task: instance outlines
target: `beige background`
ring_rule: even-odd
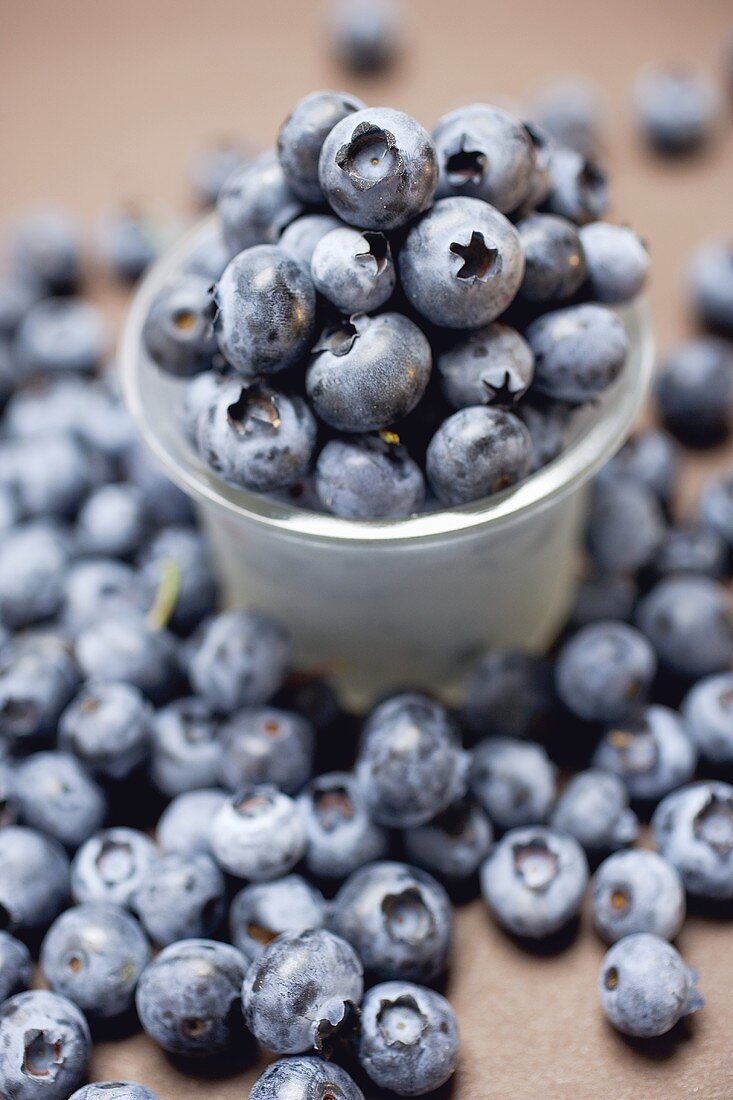
[[[613,214],[636,225],[651,245],[654,267],[651,297],[661,348],[690,329],[681,288],[684,263],[691,249],[704,234],[730,229],[733,182],[733,89],[728,88],[725,116],[711,151],[695,161],[671,166],[649,160],[635,139],[628,103],[630,84],[641,63],[657,58],[696,58],[723,80],[724,43],[733,31],[731,0],[416,0],[408,4],[409,48],[400,69],[378,85],[346,79],[330,65],[320,34],[321,5],[294,0],[0,0],[0,228],[23,203],[57,201],[71,206],[88,225],[116,199],[162,199],[182,211],[189,198],[184,176],[188,157],[208,136],[238,134],[256,147],[268,143],[296,98],[318,86],[346,86],[371,102],[388,102],[413,112],[429,126],[443,110],[469,98],[521,99],[543,78],[571,70],[591,77],[603,88],[607,111],[607,155],[614,172]],[[700,970],[707,1007],[672,1039],[636,1046],[613,1034],[600,1017],[594,984],[602,950],[588,926],[565,951],[550,957],[527,955],[499,932],[477,902],[461,911],[449,994],[457,1010],[463,1038],[461,1065],[451,1096],[456,1100],[727,1100],[733,1097],[733,935],[730,924],[704,915],[692,916],[679,940],[686,959]],[[94,1077],[129,1077],[148,1084],[163,1100],[244,1098],[255,1074],[215,1080],[185,1078],[148,1041],[137,1039],[99,1045],[92,1067]],[[703,468],[723,455],[689,461],[685,498],[688,507]]]

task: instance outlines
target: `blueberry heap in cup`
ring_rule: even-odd
[[[390,107],[369,107],[344,92],[319,91],[302,98],[280,128],[276,150],[234,169],[220,191],[209,281],[199,269],[182,271],[156,296],[143,329],[147,353],[162,370],[190,380],[185,401],[185,432],[207,469],[235,489],[282,496],[349,519],[403,518],[426,510],[464,505],[510,489],[562,452],[574,409],[595,401],[620,377],[629,352],[627,333],[615,307],[632,302],[643,289],[649,261],[643,244],[631,229],[601,221],[607,205],[604,174],[594,163],[497,107],[474,102],[440,118],[431,135],[415,118]]]

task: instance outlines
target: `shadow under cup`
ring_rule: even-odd
[[[124,329],[120,361],[125,399],[141,436],[171,478],[193,498],[215,558],[226,607],[261,609],[284,621],[292,634],[296,667],[328,675],[348,707],[364,710],[378,695],[404,687],[422,688],[455,702],[476,655],[490,648],[544,649],[562,626],[571,604],[576,577],[588,481],[626,439],[647,393],[653,367],[653,344],[648,314],[639,304],[620,313],[630,337],[630,353],[622,375],[597,403],[574,414],[567,446],[562,455],[515,488],[480,502],[400,520],[352,521],[306,510],[292,503],[230,488],[208,471],[182,434],[179,416],[186,384],[159,371],[145,353],[140,334],[153,297],[181,268],[187,255],[215,230],[209,218],[158,261],[137,290]]]

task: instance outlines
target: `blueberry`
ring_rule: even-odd
[[[681,708],[689,733],[704,758],[716,764],[733,764],[733,673],[726,672],[721,674],[704,677],[686,695]]]
[[[183,939],[209,936],[219,929],[225,910],[225,882],[223,876],[211,857],[205,854],[184,855],[179,853],[169,853],[153,860],[149,865],[141,882],[132,899],[132,905],[146,932],[155,944],[163,947]]]
[[[125,827],[116,827],[103,830],[93,836],[80,847],[73,861],[71,871],[71,886],[74,899],[78,904],[95,902],[108,903],[128,908],[156,857],[156,847],[147,836],[137,830]]]
[[[27,990],[31,982],[33,971],[33,962],[29,951],[25,944],[4,931],[0,931],[0,1005],[15,994]]]
[[[631,843],[638,837],[639,823],[635,814],[629,807],[629,796],[624,784],[616,775],[597,769],[589,769],[572,777],[562,791],[550,815],[550,823],[553,829],[570,834],[590,853],[611,851]]]
[[[696,678],[727,670],[733,660],[733,618],[730,613],[726,590],[708,577],[680,574],[661,580],[638,605],[637,620],[640,629],[646,634],[657,653],[660,663],[671,672],[683,677]]]
[[[539,823],[546,820],[556,793],[556,769],[541,746],[532,742],[499,736],[487,738],[479,742],[472,754],[470,785],[473,796],[486,812],[493,823],[503,829]]]
[[[340,1037],[348,1038],[354,1027],[363,992],[363,973],[361,964],[352,947],[342,939],[323,928],[300,932],[285,932],[272,941],[250,965],[242,990],[242,1002],[246,1023],[257,1039],[268,1049],[280,1054],[295,1054],[313,1050],[328,1054]]]
[[[733,471],[726,471],[709,480],[704,487],[699,500],[698,509],[698,515],[700,522],[714,530],[722,537],[729,548],[733,549]]]
[[[387,107],[363,109],[350,114],[335,125],[323,142],[319,164],[319,176],[321,188],[330,206],[341,219],[362,229],[389,231],[408,224],[430,205],[436,188],[438,172],[435,146],[426,130],[411,116]]]
[[[510,830],[497,844],[481,870],[481,888],[487,906],[502,926],[515,935],[532,939],[543,939],[561,930],[578,914],[588,878],[588,868],[583,849],[572,836],[539,826]]]
[[[372,819],[383,825],[405,828],[423,824],[445,809],[465,792],[468,762],[450,717],[441,705],[426,696],[414,693],[393,696],[373,709],[365,722],[356,768],[356,778]]]
[[[147,520],[143,495],[137,487],[128,483],[102,485],[88,497],[78,515],[76,532],[80,551],[85,554],[124,558],[129,557],[139,548],[146,533]]]
[[[234,257],[217,283],[214,292],[216,311],[214,324],[220,349],[230,365],[247,377],[279,371],[298,362],[311,345],[314,329],[316,296],[312,281],[299,262],[277,245],[260,245],[245,250]]]
[[[661,855],[677,869],[688,892],[704,898],[727,899],[733,897],[733,787],[727,783],[711,781],[693,784],[671,793],[661,801],[652,818],[652,833]]]
[[[51,517],[70,518],[76,511],[88,492],[109,475],[102,456],[91,453],[73,436],[52,431],[43,436],[29,437],[11,441],[0,450],[1,465],[0,482],[14,491],[21,511],[25,517],[48,521]]]
[[[250,162],[249,153],[236,141],[229,139],[220,139],[198,150],[189,165],[189,177],[200,207],[214,207],[225,182],[237,171]]]
[[[255,1083],[250,1093],[250,1100],[281,1100],[286,1095],[292,1100],[318,1100],[322,1097],[330,1097],[334,1100],[364,1100],[363,1094],[359,1088],[342,1068],[332,1063],[328,1063],[317,1057],[292,1057],[281,1059],[269,1065]]]
[[[651,490],[643,482],[627,477],[607,477],[602,474],[594,484],[586,530],[586,547],[594,563],[600,570],[613,573],[632,573],[650,564],[665,538],[665,524],[661,506]]]
[[[9,342],[15,334],[20,324],[27,313],[39,298],[43,296],[42,288],[23,274],[8,273],[0,277],[0,339]]]
[[[510,304],[518,292],[524,273],[524,261],[519,234],[504,216],[488,204],[477,199],[454,197],[441,200],[411,228],[399,256],[399,270],[404,292],[414,308],[435,325],[456,328],[478,328],[496,319]]]
[[[202,276],[184,275],[160,290],[154,299],[144,323],[142,337],[147,353],[161,370],[179,377],[188,377],[211,368],[218,348],[213,326],[214,308],[209,282]]]
[[[81,299],[67,298],[53,298],[40,301],[31,308],[21,323],[16,336],[14,352],[23,371],[28,374],[73,372],[90,374],[100,366],[104,355],[107,338],[104,322],[97,307]]]
[[[217,583],[208,546],[200,532],[192,527],[181,525],[170,525],[161,529],[144,547],[138,561],[142,584],[148,593],[151,604],[164,579],[166,570],[174,567],[177,574],[177,595],[169,622],[172,629],[187,634],[215,609],[217,592]]]
[[[49,631],[23,633],[15,636],[5,643],[0,650],[0,734],[19,745],[30,739],[50,734],[55,730],[59,716],[77,688],[79,680],[79,673],[63,636]]]
[[[157,824],[156,837],[158,845],[165,853],[178,853],[184,856],[211,853],[210,834],[212,820],[226,801],[227,793],[218,789],[209,788],[187,791],[173,798],[162,814]]]
[[[229,918],[230,935],[233,943],[250,962],[261,955],[265,947],[277,936],[284,932],[299,932],[322,927],[326,918],[326,902],[322,894],[313,886],[300,876],[291,874],[272,882],[255,884],[245,887],[236,894],[232,902]]]
[[[568,709],[587,721],[608,722],[623,721],[645,697],[656,672],[656,661],[653,649],[645,637],[636,629],[623,623],[603,621],[582,628],[564,645],[556,661],[555,682],[559,696]]]
[[[294,485],[307,473],[316,439],[316,423],[308,406],[302,398],[275,392],[264,385],[248,388],[233,379],[221,387],[211,403],[200,414],[197,433],[197,447],[202,458],[213,471],[233,486],[255,492],[270,492]]]
[[[534,180],[535,152],[532,140],[523,124],[501,109],[487,104],[474,103],[450,112],[438,121],[434,133],[440,176],[436,194],[440,198],[451,196],[464,196],[483,200],[503,213],[515,210],[527,199]]]
[[[377,310],[390,298],[396,284],[396,275],[389,242],[382,233],[356,230],[345,226],[327,233],[316,244],[311,261],[311,276],[316,289],[342,313],[348,314]]]
[[[246,971],[246,960],[233,946],[205,939],[189,939],[167,946],[143,972],[136,992],[136,1006],[143,1028],[154,1042],[168,1052],[189,1057],[211,1057],[241,1050],[245,1036],[244,1024],[239,1006],[240,992]]]
[[[525,259],[525,271],[519,294],[527,301],[548,304],[562,301],[572,297],[581,288],[586,276],[586,265],[585,252],[578,229],[572,222],[565,218],[550,214],[533,214],[517,223],[517,227]]]
[[[367,972],[377,979],[431,981],[444,972],[447,966],[453,938],[453,916],[449,898],[444,888],[428,873],[398,862],[375,862],[356,870],[343,884],[331,905],[328,920],[329,928],[354,946]]]
[[[554,399],[572,404],[583,404],[599,396],[618,378],[625,364],[628,352],[628,338],[619,317],[606,307],[593,304],[581,304],[550,312],[531,323],[526,332],[526,337],[535,356],[535,386],[538,391]]]
[[[325,331],[314,348],[306,377],[307,393],[316,413],[331,426],[346,432],[360,432],[383,429],[405,416],[416,406],[427,386],[432,364],[430,345],[421,330],[409,318],[397,313],[386,313],[375,317],[358,314]]]
[[[682,929],[686,912],[685,890],[679,874],[671,864],[654,852],[642,850],[632,850],[611,855],[600,865],[593,879],[593,911],[595,927],[606,943],[614,943],[630,934],[649,933],[672,941]]]
[[[593,155],[600,143],[600,130],[602,109],[598,90],[590,81],[574,76],[563,76],[546,83],[536,91],[531,106],[531,116],[557,144],[568,148],[584,156]]]
[[[9,627],[16,629],[37,623],[54,615],[59,609],[63,593],[64,578],[68,560],[68,551],[66,541],[51,524],[40,521],[18,526],[4,536],[0,545],[0,620]]]
[[[152,725],[152,743],[151,776],[157,788],[170,798],[186,791],[214,786],[218,781],[222,762],[223,748],[219,732],[219,724],[210,707],[203,699],[193,696],[175,700],[156,712]]]
[[[272,784],[288,794],[298,791],[311,777],[315,744],[315,731],[308,719],[291,711],[262,706],[243,709],[234,713],[221,727],[221,737],[223,748],[219,767],[221,784],[233,791],[249,785]]]
[[[283,683],[290,656],[289,640],[282,627],[273,619],[257,612],[230,611],[221,613],[203,625],[194,641],[188,671],[192,686],[217,712],[229,713],[243,706],[266,703]]]
[[[232,255],[260,244],[274,244],[282,231],[303,212],[303,206],[289,186],[275,153],[271,151],[263,154],[251,162],[234,171],[223,183],[217,199],[217,208],[225,244]]]
[[[37,752],[19,763],[15,776],[15,792],[22,821],[59,841],[69,848],[75,849],[101,827],[107,812],[107,802],[103,792],[76,757],[62,752]]]
[[[489,853],[493,840],[493,828],[487,815],[479,805],[468,798],[464,798],[455,803],[429,823],[406,830],[403,835],[404,852],[410,861],[431,873],[450,882],[465,880],[474,875]]]
[[[488,653],[477,663],[467,687],[460,716],[472,734],[480,736],[497,735],[519,738],[528,736],[535,732],[550,708],[552,696],[548,665],[544,659],[523,652],[497,651]]]
[[[128,613],[103,617],[81,630],[76,639],[75,648],[76,658],[87,679],[120,680],[130,683],[141,691],[153,702],[160,702],[168,698],[177,685],[179,674],[179,654],[176,640],[167,631],[155,628],[140,614]]]
[[[194,275],[204,278],[210,286],[219,279],[232,257],[232,253],[225,243],[220,225],[216,224],[209,227],[209,232],[199,238],[186,255],[182,263],[181,270],[188,275]]]
[[[639,126],[648,143],[656,150],[668,154],[688,153],[700,147],[709,137],[713,128],[718,106],[717,89],[703,70],[687,65],[654,64],[646,67],[638,77],[634,91],[634,103]]]
[[[78,377],[45,377],[34,381],[16,393],[7,408],[5,424],[10,435],[17,437],[44,437],[48,435],[49,424],[53,424],[58,433],[71,434],[91,449],[113,459],[121,458],[133,444],[134,428],[124,407],[102,380],[94,382]]]
[[[98,250],[101,258],[113,275],[127,283],[135,283],[153,262],[165,241],[162,223],[158,225],[154,219],[133,205],[119,207],[107,215],[99,228]]]
[[[522,398],[532,382],[534,370],[534,356],[526,341],[515,329],[502,324],[495,323],[462,336],[454,344],[438,355],[437,362],[443,393],[452,406],[459,409],[468,406],[486,405],[513,406]]]
[[[393,981],[379,984],[370,989],[364,998],[358,1053],[360,1064],[375,1084],[401,1096],[421,1096],[438,1088],[452,1076],[457,1066],[459,1041],[455,1015],[447,1000],[437,992],[409,982]]]
[[[729,241],[714,238],[704,242],[696,251],[690,264],[689,279],[694,307],[701,321],[710,328],[730,335],[733,331],[733,254]]]
[[[733,422],[733,355],[726,341],[713,337],[698,337],[682,343],[663,359],[656,381],[656,397],[661,417],[667,429],[685,443],[697,445],[710,445],[720,442],[728,433]]]
[[[430,441],[427,453],[427,475],[432,488],[441,503],[449,507],[481,499],[512,486],[529,474],[532,457],[531,438],[523,423],[514,415],[501,409],[475,406],[462,409],[446,419]]]
[[[314,250],[319,241],[327,234],[342,225],[339,219],[332,215],[315,213],[302,215],[287,226],[279,238],[277,243],[284,251],[303,264],[309,271]]]
[[[695,986],[698,974],[685,964],[676,949],[661,937],[646,933],[639,933],[626,937],[611,947],[604,957],[599,976],[599,991],[602,1009],[610,1023],[622,1033],[642,1038],[650,1038],[665,1034],[683,1017],[699,1009],[703,1002]]]
[[[697,751],[681,718],[675,711],[663,706],[652,705],[642,709],[631,719],[606,733],[597,746],[593,759],[594,765],[618,775],[624,783],[631,797],[635,799],[657,800],[692,778],[697,760]]]
[[[83,1081],[91,1049],[91,1037],[85,1018],[75,1005],[65,998],[44,990],[36,990],[15,995],[0,1006],[0,1093],[12,1100],[66,1100]]]
[[[550,188],[547,203],[550,212],[568,219],[581,226],[603,217],[608,205],[607,181],[606,174],[593,159],[567,148],[554,148],[551,154],[549,170]]]
[[[56,916],[67,901],[69,893],[69,861],[61,846],[56,841],[33,829],[11,825],[0,829],[0,923],[5,930],[24,934],[45,929]]]
[[[322,450],[316,464],[315,483],[319,500],[328,511],[348,519],[402,518],[420,510],[425,494],[425,482],[419,466],[412,460],[404,447],[389,432],[376,436],[367,435],[348,439],[329,441]]]
[[[324,141],[336,124],[353,113],[364,108],[364,104],[358,99],[345,93],[334,91],[318,91],[309,94],[299,101],[281,127],[278,135],[277,146],[278,158],[288,184],[297,197],[304,202],[319,204],[323,199],[319,178],[319,158]]]
[[[333,772],[316,777],[310,782],[298,800],[306,825],[307,844],[305,859],[309,872],[318,878],[343,879],[363,865],[385,857],[388,847],[388,837],[386,831],[371,820],[363,794],[352,773]]]
[[[654,571],[657,576],[666,576],[678,573],[698,574],[715,579],[721,579],[726,571],[728,556],[728,549],[724,539],[714,528],[693,524],[687,524],[670,528],[658,549],[653,562]]]
[[[531,472],[535,472],[556,459],[563,451],[566,445],[572,412],[567,406],[540,399],[523,401],[516,411],[530,435],[532,446],[532,459]]]
[[[622,475],[641,482],[666,506],[670,503],[675,488],[680,462],[679,447],[670,435],[660,430],[649,429],[627,441],[623,446],[604,468],[603,476]]]
[[[388,69],[393,63],[401,45],[401,19],[395,0],[334,0],[331,11],[329,25],[331,43],[338,60],[345,69],[362,76],[376,75]]]
[[[66,294],[76,289],[80,274],[80,244],[78,228],[65,211],[53,208],[40,208],[30,211],[15,223],[12,229],[8,249],[12,272],[26,282],[40,286],[45,294]]]
[[[570,623],[576,629],[605,620],[613,620],[627,622],[631,619],[638,592],[634,580],[629,577],[601,572],[592,572],[583,578],[577,590]]]
[[[106,1019],[122,1015],[132,1007],[137,982],[150,958],[150,948],[139,923],[124,910],[109,904],[87,904],[74,907],[61,914],[50,927],[43,941],[40,956],[40,966],[45,981],[53,991],[69,999],[89,1016]]]
[[[113,559],[95,558],[73,562],[66,573],[63,596],[62,621],[71,634],[75,635],[97,622],[112,617],[126,617],[143,611],[149,606],[138,573],[127,564]]]
[[[278,878],[289,872],[303,856],[306,848],[306,836],[304,815],[298,805],[289,797],[270,786],[249,786],[232,795],[222,806],[211,821],[210,840],[214,855],[223,869],[235,876],[257,882],[263,882]]]
[[[73,1094],[70,1100],[158,1100],[157,1096],[144,1086],[130,1082],[111,1081],[93,1083],[85,1086]]]
[[[581,228],[579,236],[585,259],[590,294],[597,301],[615,304],[624,304],[632,301],[641,293],[646,281],[649,265],[649,258],[645,245],[630,228],[603,222],[595,222]]]

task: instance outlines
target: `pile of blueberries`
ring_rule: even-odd
[[[628,443],[595,483],[587,531],[588,570],[567,630],[551,656],[491,652],[478,665],[458,711],[411,690],[380,701],[361,724],[343,712],[325,679],[292,673],[286,631],[260,611],[216,611],[216,578],[187,501],[142,454],[104,363],[107,336],[98,310],[78,294],[84,273],[76,230],[64,215],[46,211],[17,224],[0,298],[0,1096],[25,1100],[156,1100],[143,1084],[85,1082],[93,1038],[143,1031],[184,1068],[207,1062],[237,1070],[261,1048],[277,1056],[249,1094],[260,1100],[362,1100],[373,1085],[407,1097],[430,1093],[450,1078],[459,1062],[456,1018],[441,989],[451,960],[454,905],[480,892],[493,919],[519,942],[561,947],[576,928],[592,870],[592,919],[608,949],[598,976],[602,1010],[621,1032],[651,1040],[700,1007],[695,974],[672,945],[691,903],[725,913],[733,898],[733,632],[728,589],[733,557],[733,473],[718,475],[704,488],[693,523],[672,519],[681,441],[706,446],[730,433],[733,404],[733,266],[729,247],[707,244],[693,264],[692,283],[699,319],[715,331],[673,350],[659,375],[658,404],[663,425]],[[626,349],[622,325],[606,307],[579,300],[629,301],[643,283],[647,257],[633,233],[602,223],[603,180],[582,153],[554,144],[492,107],[465,108],[442,120],[433,139],[399,111],[367,111],[349,97],[320,93],[301,102],[282,129],[278,152],[235,170],[218,200],[224,234],[191,257],[192,270],[160,296],[145,327],[149,349],[163,369],[194,377],[186,401],[202,452],[227,480],[264,493],[301,481],[318,437],[333,428],[316,461],[315,491],[323,506],[346,516],[402,515],[423,505],[424,475],[396,437],[427,440],[426,474],[438,501],[453,504],[505,487],[554,454],[548,424],[565,424],[566,408],[595,397],[618,374]],[[134,279],[156,253],[149,227],[127,210],[106,225],[103,253],[119,277]],[[656,851],[634,846],[647,819]],[[228,155],[201,173],[206,194]],[[440,380],[428,379],[434,349]]]
[[[344,92],[319,91],[302,98],[279,130],[277,148],[235,168],[218,192],[218,227],[199,243],[153,301],[143,330],[150,358],[164,371],[191,379],[182,402],[182,429],[205,465],[230,486],[257,493],[288,495],[302,505],[352,519],[399,518],[427,509],[465,504],[507,489],[556,457],[564,446],[573,410],[597,400],[619,376],[628,356],[627,330],[613,307],[631,303],[645,285],[648,253],[632,229],[600,220],[608,206],[605,175],[593,160],[490,104],[470,104],[441,117],[431,136],[415,119],[393,108],[370,108]]]

